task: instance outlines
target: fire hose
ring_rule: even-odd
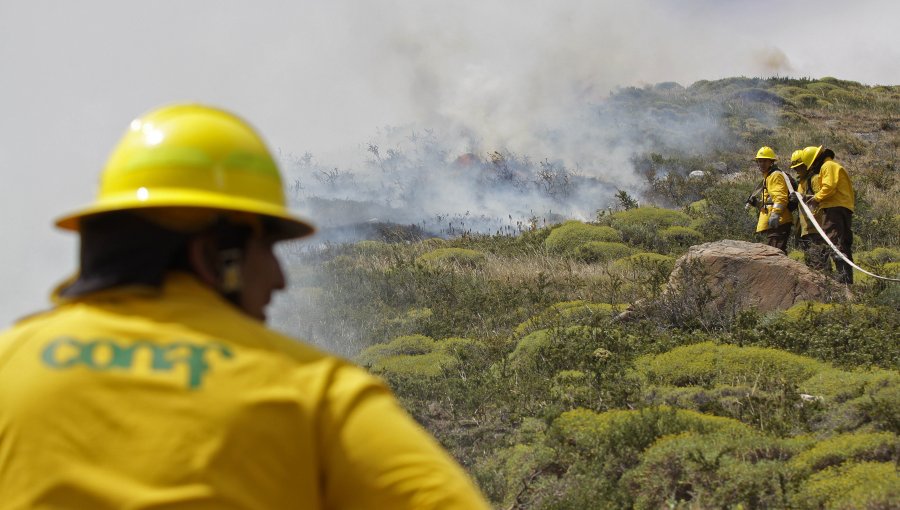
[[[822,238],[836,255],[840,257],[845,262],[857,270],[875,278],[889,281],[900,282],[900,278],[891,278],[878,275],[864,269],[857,265],[844,254],[835,246],[815,219],[814,215],[805,202],[803,195],[794,189],[786,175],[782,173],[790,195],[796,195],[801,213],[805,214],[808,219]]]

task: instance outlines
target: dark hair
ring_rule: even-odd
[[[188,257],[188,243],[194,236],[211,234],[218,249],[235,248],[243,249],[252,233],[250,227],[230,223],[224,220],[217,221],[210,228],[198,233],[186,233],[170,230],[132,212],[122,211],[86,217],[81,220],[80,231],[81,239],[79,273],[76,280],[60,290],[60,296],[69,298],[116,287],[133,285],[161,287],[168,272],[175,271],[194,272]]]
[[[75,281],[61,290],[60,295],[64,297],[74,297],[114,287],[129,285],[161,286],[166,272],[176,268],[187,268],[187,235],[169,230],[131,212],[114,212],[82,218],[80,226],[80,254],[79,275]]]
[[[816,157],[810,168],[811,171],[818,171],[826,158],[834,158],[835,154],[833,150],[823,147],[819,152]]]

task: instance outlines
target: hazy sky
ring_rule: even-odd
[[[682,83],[733,76],[837,77],[872,84],[900,84],[900,2],[882,1],[595,0],[351,1],[258,0],[241,2],[225,0],[133,2],[118,0],[0,0],[0,214],[3,238],[0,262],[0,329],[21,315],[46,306],[49,287],[73,270],[76,259],[75,237],[52,229],[52,218],[89,202],[106,156],[132,118],[151,108],[175,101],[200,101],[226,107],[253,121],[274,149],[283,153],[350,154],[381,125],[461,123],[486,141],[526,151],[540,141],[533,136],[545,125],[562,122],[576,105],[603,100],[613,87],[670,81]]]

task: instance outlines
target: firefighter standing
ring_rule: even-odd
[[[793,217],[788,208],[789,195],[788,186],[785,175],[778,167],[776,162],[777,158],[774,150],[769,147],[765,146],[758,150],[755,160],[763,178],[762,189],[759,195],[752,196],[749,203],[758,208],[759,214],[756,231],[765,233],[768,245],[779,249],[786,254],[788,241],[792,229]]]
[[[160,109],[133,121],[105,167],[96,203],[56,223],[81,235],[80,272],[55,291],[55,309],[22,320],[0,336],[0,508],[258,509],[301,508],[479,509],[489,507],[462,469],[402,409],[384,384],[358,367],[265,328],[265,309],[273,292],[285,286],[284,274],[272,248],[276,242],[307,236],[314,228],[286,210],[279,169],[261,139],[244,121],[224,111],[199,105],[179,105]]]
[[[821,225],[829,240],[852,262],[852,246],[853,240],[852,219],[855,203],[855,193],[848,173],[834,158],[834,151],[823,146],[810,146],[801,150],[800,159],[810,172],[818,174],[820,187],[806,202],[810,209],[822,217]],[[847,284],[853,284],[853,268],[836,254],[832,254],[838,281]]]

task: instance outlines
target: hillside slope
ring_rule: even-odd
[[[895,508],[900,496],[900,341],[900,286],[859,276],[850,301],[800,304],[784,312],[763,314],[751,309],[725,317],[697,313],[704,289],[692,289],[692,300],[672,300],[628,324],[615,317],[633,301],[657,299],[675,260],[693,244],[727,238],[753,241],[755,220],[742,206],[758,177],[749,160],[760,145],[772,145],[784,161],[794,148],[824,143],[850,171],[858,194],[856,259],[879,274],[900,275],[900,212],[897,158],[900,147],[900,87],[869,87],[837,80],[733,79],[681,86],[670,84],[617,91],[595,114],[618,116],[623,128],[617,135],[650,141],[632,160],[644,183],[638,193],[619,192],[612,202],[598,203],[592,221],[532,221],[511,232],[419,240],[401,236],[288,252],[288,269],[293,288],[273,313],[282,330],[352,357],[387,380],[408,410],[467,467],[497,508],[852,508]],[[679,138],[678,126],[714,126]]]

